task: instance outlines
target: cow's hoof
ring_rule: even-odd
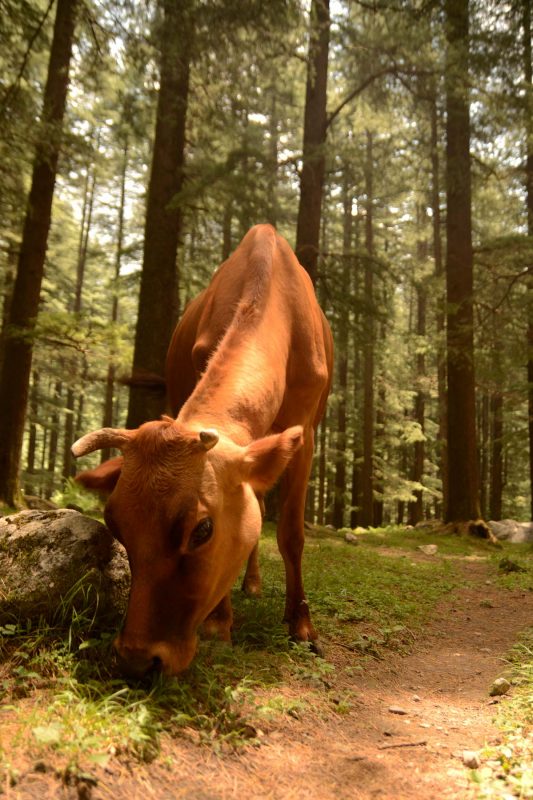
[[[214,640],[221,642],[225,642],[231,644],[231,621],[225,620],[220,620],[213,617],[208,617],[204,622],[201,628],[202,639]]]
[[[252,579],[244,579],[242,585],[242,591],[249,597],[261,597],[261,581]]]
[[[309,640],[309,645],[310,651],[320,658],[325,659],[325,650],[322,644],[319,639]]]
[[[290,641],[295,644],[302,645],[306,645],[309,651],[315,655],[320,658],[325,658],[325,652],[324,648],[321,643],[318,639],[310,639],[304,640],[295,636],[290,636]]]

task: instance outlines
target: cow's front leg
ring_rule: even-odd
[[[256,543],[248,559],[245,574],[243,579],[242,588],[246,595],[253,597],[258,597],[261,593],[261,580],[258,556],[259,544]]]
[[[261,594],[261,580],[259,562],[259,543],[257,542],[248,558],[245,574],[243,579],[242,588],[245,594],[251,597],[259,597]],[[264,497],[262,493],[256,491],[256,495],[260,509],[262,521],[265,517],[265,506]]]
[[[218,604],[205,620],[202,627],[203,633],[206,638],[212,638],[227,642],[231,642],[231,632],[233,621],[233,616],[230,595],[228,594]]]
[[[288,623],[290,636],[299,641],[316,643],[317,634],[311,622],[309,610],[303,587],[301,563],[304,543],[304,522],[305,500],[313,453],[314,435],[307,430],[303,447],[296,452],[282,478],[280,489],[280,503],[281,509],[277,532],[278,546],[284,561],[286,576],[286,602],[284,620]],[[314,644],[314,650],[319,651],[318,645]]]

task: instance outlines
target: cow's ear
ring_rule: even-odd
[[[245,450],[243,462],[243,480],[249,483],[255,491],[263,492],[271,488],[283,471],[295,453],[303,445],[303,426],[295,426],[287,429],[283,432],[262,438],[251,443]]]
[[[87,489],[98,492],[104,496],[111,494],[120,476],[123,460],[123,456],[118,456],[104,462],[94,469],[81,472],[76,475],[75,480]]]

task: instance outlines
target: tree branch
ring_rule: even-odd
[[[7,88],[0,106],[0,115],[3,115],[6,108],[11,97],[17,89],[24,74],[33,46],[43,27],[55,1],[56,0],[50,0],[43,16],[29,41],[20,67],[16,77],[12,84]]]
[[[337,107],[334,111],[329,114],[326,123],[326,129],[328,129],[336,118],[345,107],[348,104],[375,80],[384,75],[395,71],[395,67],[387,66],[369,76],[354,89],[347,96]]]

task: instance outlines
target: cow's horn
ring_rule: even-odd
[[[73,456],[77,458],[97,450],[107,448],[115,448],[122,449],[131,439],[136,431],[123,429],[104,428],[99,430],[88,433],[76,441],[72,446],[71,451]]]
[[[200,431],[199,436],[201,442],[206,451],[210,450],[217,444],[219,440],[219,436],[218,432],[214,429],[208,429]]]

